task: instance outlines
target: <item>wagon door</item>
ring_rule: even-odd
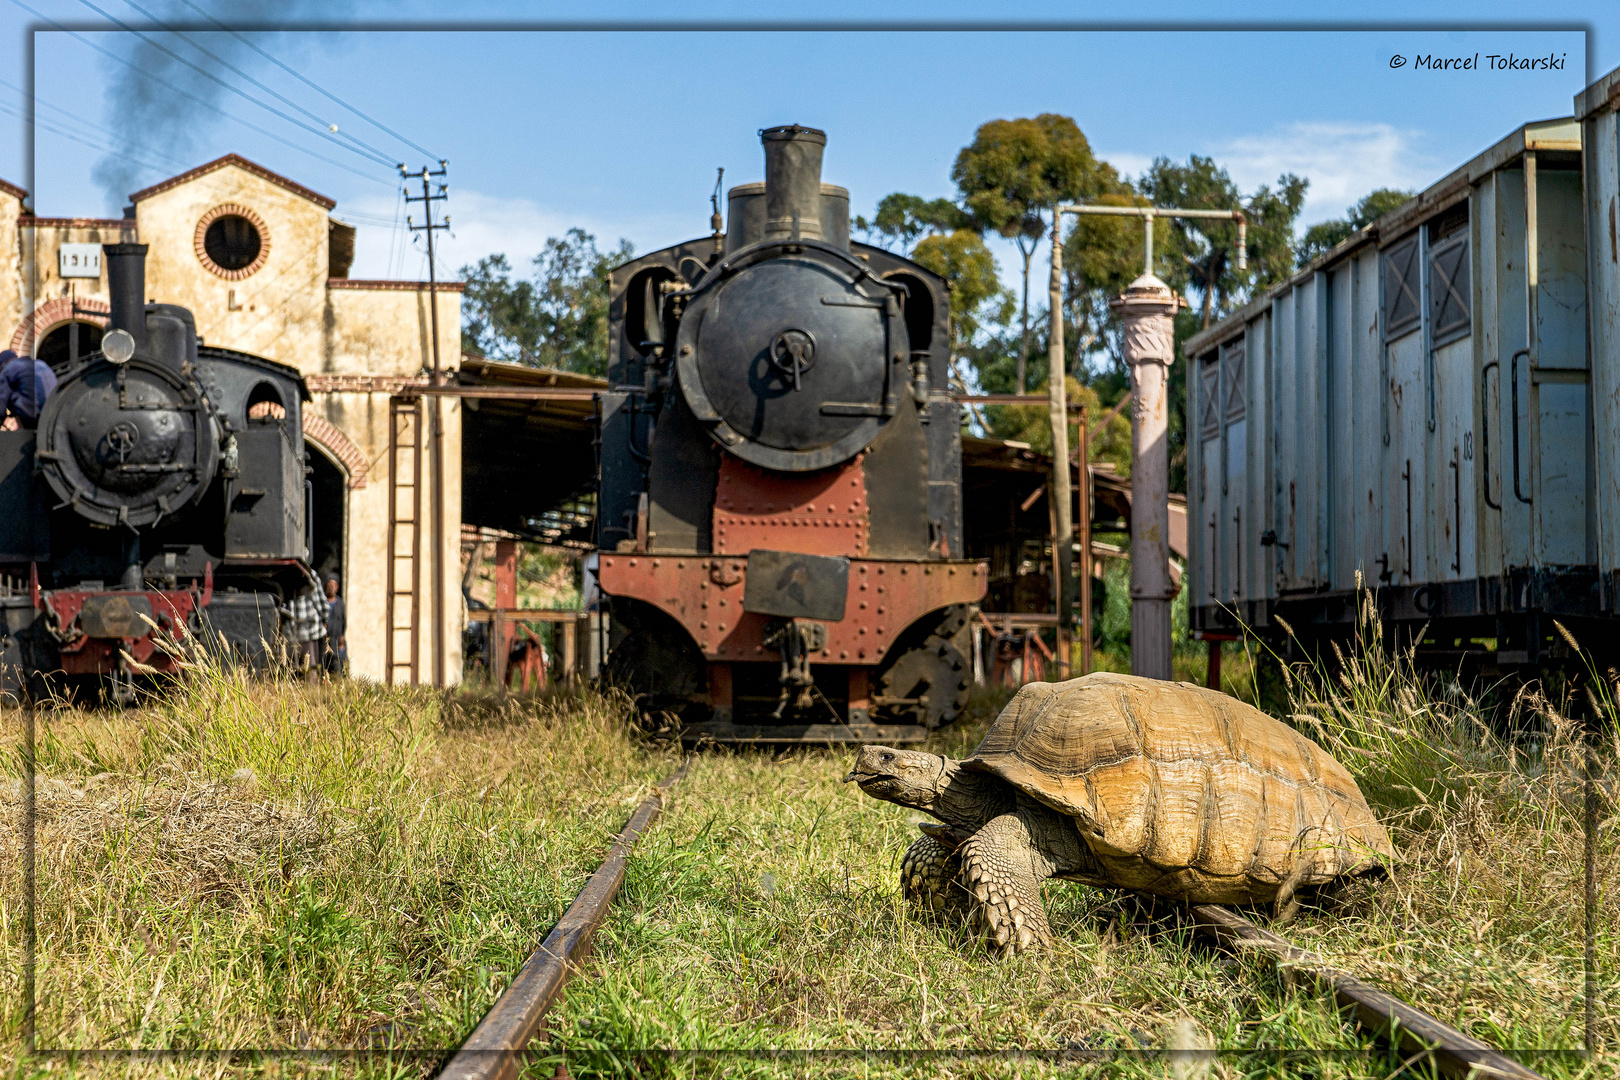
[[[1534,151],[1526,154],[1529,207],[1535,212],[1528,225],[1536,257],[1527,264],[1531,280],[1528,298],[1533,330],[1526,359],[1519,367],[1520,392],[1527,397],[1533,449],[1529,468],[1533,490],[1535,562],[1544,566],[1569,566],[1592,562],[1587,497],[1589,484],[1590,426],[1586,318],[1584,225],[1582,218],[1580,172],[1567,170],[1537,172]]]
[[[1434,510],[1430,535],[1437,580],[1459,580],[1475,576],[1476,556],[1474,477],[1475,443],[1473,353],[1471,311],[1469,208],[1465,201],[1425,227],[1429,230],[1427,296],[1433,373],[1434,451],[1437,458],[1430,474],[1430,502]]]
[[[1589,323],[1594,384],[1595,504],[1600,516],[1598,526],[1600,571],[1609,577],[1609,606],[1613,611],[1620,567],[1620,112],[1607,108],[1608,94],[1620,81],[1612,74],[1591,89],[1604,93],[1590,102],[1593,111],[1583,118],[1583,143],[1590,298]]]
[[[1244,519],[1246,507],[1247,447],[1246,403],[1247,399],[1246,344],[1243,338],[1226,347],[1222,360],[1222,393],[1225,416],[1225,458],[1223,484],[1222,561],[1226,567],[1225,578],[1226,598],[1235,604],[1245,596],[1244,566],[1247,546],[1244,541],[1247,525]]]
[[[1381,566],[1380,581],[1397,584],[1430,580],[1426,539],[1427,493],[1424,479],[1427,474],[1427,393],[1420,299],[1420,236],[1414,235],[1388,249],[1383,260],[1383,303],[1387,413],[1385,439],[1385,541],[1387,566]]]
[[[1222,509],[1223,463],[1220,422],[1221,414],[1220,367],[1218,355],[1200,361],[1198,375],[1199,451],[1199,520],[1189,523],[1190,528],[1199,528],[1198,543],[1207,554],[1204,577],[1200,584],[1204,593],[1198,603],[1213,606],[1222,601],[1223,554],[1220,542]]]

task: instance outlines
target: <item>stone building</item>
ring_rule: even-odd
[[[446,371],[458,366],[461,284],[441,283],[433,296],[425,282],[350,279],[355,228],[332,216],[335,201],[233,153],[134,193],[122,219],[32,217],[24,189],[0,180],[0,249],[10,254],[0,269],[0,342],[55,363],[67,360],[74,329],[81,355],[96,347],[109,310],[105,277],[63,276],[63,244],[147,243],[147,299],[190,307],[203,341],[289,364],[302,372],[314,399],[303,415],[314,489],[315,568],[341,576],[348,599],[348,643],[353,673],[377,679],[386,677],[391,397],[403,388],[425,385],[433,362],[430,303],[437,303],[439,357]],[[453,398],[442,401],[443,491],[434,492],[424,451],[421,502],[422,549],[415,568],[424,619],[418,621],[420,679],[432,682],[435,670],[434,635],[422,622],[431,617],[429,529],[436,499],[442,512],[443,670],[447,682],[459,681],[462,613],[458,566],[462,518],[461,403]],[[396,660],[408,649],[409,630],[395,630]],[[402,602],[395,626],[411,619]],[[412,563],[395,563],[404,577]]]

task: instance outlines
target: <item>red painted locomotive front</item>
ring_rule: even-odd
[[[721,461],[712,517],[713,553],[645,552],[645,537],[632,550],[601,555],[597,573],[605,595],[645,602],[673,618],[695,642],[707,665],[707,701],[721,724],[694,727],[723,726],[733,714],[734,664],[777,662],[777,648],[768,641],[773,618],[744,609],[750,552],[779,552],[850,559],[843,620],[825,621],[823,646],[808,660],[818,667],[838,666],[847,680],[846,715],[857,726],[871,716],[876,675],[896,641],[926,616],[950,607],[977,603],[987,591],[988,566],[974,561],[867,559],[868,505],[862,454],[840,466],[807,474],[776,474],[726,456]],[[890,726],[869,731],[903,742],[923,734]],[[822,726],[824,738],[840,734]]]
[[[987,591],[987,567],[984,563],[867,559],[868,509],[862,454],[840,466],[808,474],[775,474],[727,456],[721,462],[712,518],[713,553],[635,552],[600,556],[599,579],[605,594],[647,602],[674,618],[690,635],[710,664],[772,660],[764,640],[771,617],[743,610],[749,552],[761,550],[851,559],[844,620],[826,623],[826,642],[812,662],[872,667],[882,662],[894,640],[925,614],[955,604],[976,603]]]
[[[55,639],[61,672],[71,675],[112,675],[129,670],[129,662],[158,674],[177,674],[180,669],[178,653],[189,639],[193,616],[208,605],[213,595],[212,572],[209,566],[202,588],[129,590],[73,589],[42,590],[35,583],[32,588],[34,606],[43,618],[47,632]]]

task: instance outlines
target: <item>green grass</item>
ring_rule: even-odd
[[[520,700],[390,690],[351,682],[314,688],[205,671],[174,697],[128,713],[39,713],[39,1045],[91,1051],[259,1048],[308,1054],[158,1059],[122,1054],[19,1060],[20,864],[16,830],[0,839],[0,1059],[7,1075],[424,1075],[465,1035],[571,900],[650,784],[677,767],[677,751],[633,736],[617,703],[591,695]],[[851,752],[797,749],[780,752],[702,753],[639,849],[587,970],[570,985],[531,1076],[549,1076],[564,1057],[573,1076],[679,1077],[1084,1076],[1384,1077],[1400,1073],[1401,1058],[1349,1025],[1314,991],[1196,941],[1173,909],[1063,882],[1044,890],[1058,944],[1045,953],[998,961],[964,928],[918,917],[897,896],[898,863],[919,817],[841,783]],[[1580,841],[1573,728],[1554,703],[1526,696],[1519,706],[1536,739],[1507,746],[1479,725],[1474,704],[1370,643],[1341,673],[1292,672],[1293,712],[1357,774],[1404,856],[1391,881],[1353,888],[1329,908],[1308,908],[1283,934],[1492,1043],[1523,1052],[1551,1078],[1616,1075],[1620,1003],[1611,974],[1599,1018],[1607,1059],[1580,1061]],[[1613,802],[1598,844],[1605,917],[1598,947],[1604,972],[1620,970],[1613,898],[1620,871]],[[957,757],[969,751],[1005,697],[987,693],[931,747]],[[0,778],[0,815],[17,820],[16,741]],[[1219,1048],[1213,1062],[1159,1057],[1163,1046]]]

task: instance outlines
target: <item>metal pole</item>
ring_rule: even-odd
[[[443,455],[442,442],[442,407],[439,397],[431,397],[429,404],[429,452],[431,476],[431,532],[430,581],[434,660],[433,686],[443,688],[446,684],[446,638],[444,622],[444,584],[445,580]],[[432,370],[429,384],[435,388],[441,384],[441,370],[434,242],[433,202],[435,198],[430,192],[431,173],[425,165],[421,173],[428,259],[430,332]],[[442,163],[438,175],[443,175]]]
[[[1079,445],[1079,543],[1081,555],[1080,583],[1081,641],[1080,675],[1090,674],[1092,661],[1092,578],[1093,562],[1091,552],[1092,499],[1089,469],[1089,435],[1087,410],[1082,404],[1078,431]]]
[[[1053,545],[1056,558],[1056,603],[1058,619],[1059,677],[1065,679],[1069,676],[1070,656],[1065,645],[1073,615],[1072,590],[1072,550],[1073,534],[1071,506],[1070,460],[1067,427],[1066,372],[1062,310],[1062,210],[1054,210],[1049,306],[1049,418],[1053,435]]]

